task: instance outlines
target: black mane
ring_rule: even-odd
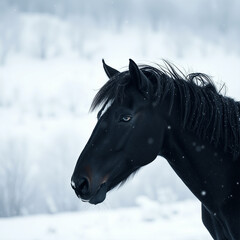
[[[158,68],[146,65],[140,66],[141,70],[148,78],[151,83],[154,87],[153,100],[156,106],[170,93],[171,99],[169,109],[169,113],[171,114],[174,102],[175,92],[180,98],[182,126],[194,132],[203,139],[207,139],[216,146],[222,144],[224,147],[225,152],[228,151],[232,154],[235,160],[239,156],[240,152],[240,103],[235,101],[231,98],[222,95],[208,75],[201,73],[193,73],[185,75],[178,69],[168,62],[164,61],[166,67],[158,66]],[[98,91],[93,101],[90,109],[93,110],[102,105],[102,107],[98,115],[100,115],[108,103],[115,101],[122,101],[125,95],[125,90],[131,83],[129,71],[125,71],[117,74],[113,77]]]

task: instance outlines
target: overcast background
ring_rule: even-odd
[[[240,2],[236,0],[199,0],[195,1],[157,0],[120,0],[88,0],[0,0],[0,7],[0,194],[0,217],[22,216],[32,214],[85,210],[95,208],[78,200],[70,186],[70,178],[76,162],[96,122],[96,113],[89,114],[88,110],[94,95],[107,79],[102,68],[101,58],[104,58],[108,64],[120,70],[126,69],[130,57],[138,63],[161,63],[161,59],[166,59],[178,66],[185,73],[196,71],[209,74],[217,84],[227,83],[227,95],[239,101],[240,83],[240,27]],[[143,169],[121,189],[109,193],[103,206],[111,209],[136,206],[140,195],[148,199],[163,204],[167,202],[184,201],[193,197],[164,160],[159,157],[151,164]]]

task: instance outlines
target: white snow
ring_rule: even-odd
[[[201,195],[204,196],[206,195],[206,191],[202,190],[204,191],[201,191]]]
[[[195,200],[190,200],[182,202],[166,203],[162,204],[141,198],[139,201],[139,206],[130,208],[121,208],[113,210],[108,208],[103,209],[96,206],[97,210],[84,211],[80,212],[49,215],[40,215],[25,217],[20,217],[0,219],[0,238],[3,240],[89,240],[154,240],[158,239],[169,240],[210,240],[211,238],[209,234],[201,222],[200,212],[200,203]]]

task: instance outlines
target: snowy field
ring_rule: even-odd
[[[96,114],[88,112],[93,97],[107,79],[102,68],[101,58],[105,58],[106,63],[120,70],[126,69],[129,57],[138,63],[152,64],[157,63],[162,64],[161,59],[166,59],[178,66],[184,73],[203,72],[210,75],[217,84],[226,83],[227,95],[240,101],[240,55],[238,43],[231,41],[231,35],[210,40],[190,33],[161,28],[157,31],[146,27],[136,28],[125,22],[120,30],[100,28],[82,23],[80,28],[77,22],[71,22],[46,14],[20,14],[9,20],[14,28],[5,28],[8,38],[4,40],[6,44],[4,48],[0,39],[0,177],[0,240],[108,240],[156,239],[171,240],[207,240],[211,238],[202,224],[200,214],[200,205],[164,160],[160,157],[150,165],[145,167],[132,179],[121,188],[108,194],[106,202],[99,206],[91,206],[78,200],[70,186],[70,178],[79,155],[87,141],[96,122]],[[2,49],[9,49],[8,53],[2,54]],[[13,40],[15,46],[7,48]]]
[[[39,215],[19,218],[18,217],[7,219],[0,219],[0,240],[81,240],[155,240],[159,239],[168,240],[208,240],[212,239],[202,224],[200,218],[200,206],[199,202],[192,200],[187,201],[161,205],[155,202],[151,202],[143,197],[138,197],[139,206],[130,208],[120,208],[116,210],[112,210],[108,208],[88,211],[84,211],[76,213],[66,213],[51,215]]]

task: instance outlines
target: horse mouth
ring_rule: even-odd
[[[108,184],[105,183],[101,184],[99,188],[95,194],[90,198],[89,203],[93,204],[95,205],[100,203],[104,201],[106,197],[107,189],[107,185]]]

